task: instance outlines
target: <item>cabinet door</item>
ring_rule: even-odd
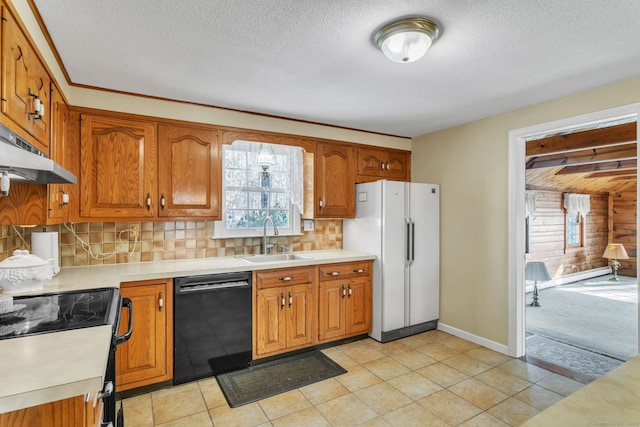
[[[316,190],[315,217],[320,218],[353,218],[355,214],[355,170],[354,166],[355,154],[355,149],[349,145],[331,144],[318,144],[316,152],[315,186]]]
[[[409,169],[410,165],[410,155],[409,153],[394,151],[390,151],[389,150],[385,167],[386,171],[386,175],[388,179],[404,181],[410,181],[410,173]]]
[[[320,282],[319,307],[318,319],[319,339],[321,341],[340,338],[346,334],[345,316],[346,282],[343,280],[335,280],[331,281]]]
[[[287,319],[287,348],[303,346],[311,344],[313,340],[312,329],[312,324],[314,316],[313,291],[313,287],[310,283],[306,285],[299,285],[287,287],[287,310],[288,314]]]
[[[85,427],[85,408],[84,395],[30,407],[15,411],[0,414],[0,427],[35,427],[54,426],[77,427]]]
[[[133,322],[133,332],[129,340],[117,348],[116,355],[116,365],[117,373],[116,377],[117,391],[125,390],[171,379],[172,375],[173,329],[171,286],[171,280],[130,282],[121,284],[121,292],[123,296],[132,300],[134,313]],[[121,322],[119,333],[124,333],[128,327],[126,316]]]
[[[285,310],[286,304],[286,288],[282,287],[278,288],[270,288],[258,290],[256,296],[256,350],[258,355],[262,355],[283,350],[287,347],[286,336],[287,331],[286,326],[286,314]]]
[[[372,322],[372,302],[371,277],[353,278],[347,286],[347,295],[345,312],[346,320],[346,334],[355,334],[366,333],[371,330]]]
[[[357,157],[357,171],[358,175],[363,175],[375,177],[381,177],[386,169],[386,153],[380,149],[374,150],[375,149],[358,148]]]
[[[194,217],[210,219],[220,219],[221,173],[219,136],[217,130],[165,125],[159,125],[158,134],[158,193],[159,206],[158,215],[162,217]]]
[[[52,94],[52,105],[51,103],[52,124],[51,158],[64,167],[68,167],[67,154],[71,149],[67,145],[67,132],[70,119],[70,114],[69,109],[58,90],[53,87]],[[69,207],[65,200],[68,201],[71,184],[48,184],[48,215],[47,224],[54,224],[67,222],[69,215]]]
[[[35,51],[7,8],[3,6],[2,19],[2,112],[18,125],[35,137],[37,148],[49,155],[49,148],[50,88],[51,80]],[[44,114],[42,118],[31,113],[36,109],[36,96],[44,106]]]
[[[82,114],[81,119],[81,217],[104,218],[145,218],[154,216],[153,197],[156,193],[156,128],[154,123]]]

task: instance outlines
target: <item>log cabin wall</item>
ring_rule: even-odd
[[[610,207],[611,217],[609,234],[611,237],[610,241],[614,243],[619,243],[623,244],[629,256],[629,260],[620,260],[621,265],[618,271],[622,275],[635,277],[637,273],[637,239],[636,226],[637,204],[637,195],[635,191],[633,192],[626,192],[614,193],[610,195]]]
[[[530,219],[530,249],[526,256],[526,261],[541,261],[545,263],[552,277],[557,277],[573,273],[607,266],[608,260],[602,257],[608,241],[609,195],[601,193],[590,193],[591,212],[586,216],[586,225],[584,247],[565,248],[565,212],[563,198],[564,192],[556,191],[544,191],[536,190],[536,201],[535,210]]]

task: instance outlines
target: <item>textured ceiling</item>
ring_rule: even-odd
[[[215,0],[120,0],[98,1],[76,0],[33,0],[72,83],[394,135],[411,137],[640,75],[640,0],[482,0],[405,0],[401,1],[363,0]],[[423,59],[409,64],[392,63],[372,44],[371,35],[380,24],[404,15],[423,15],[432,18],[441,28],[441,36]]]

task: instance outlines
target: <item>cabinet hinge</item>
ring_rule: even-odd
[[[8,21],[6,17],[5,19],[4,15],[1,19],[3,21],[7,22]]]
[[[6,102],[8,100],[4,98],[0,98],[0,101],[2,101]]]

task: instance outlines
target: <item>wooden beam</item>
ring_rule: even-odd
[[[586,175],[585,178],[596,178],[617,177],[624,177],[626,178],[631,177],[635,178],[637,175],[637,169],[629,169],[625,170],[618,170],[601,172],[597,172]]]
[[[586,173],[602,171],[623,170],[635,169],[637,166],[637,160],[625,160],[621,161],[606,162],[574,166],[568,166],[555,173],[556,175],[560,175],[580,173]]]
[[[588,150],[584,150],[561,154],[541,156],[534,157],[527,161],[526,166],[527,169],[533,169],[586,164],[595,163],[606,161],[617,161],[635,159],[637,156],[637,143],[628,143],[615,146],[595,148]]]
[[[526,142],[526,157],[533,156],[554,154],[582,150],[586,148],[595,148],[637,141],[636,131],[637,125],[633,122],[609,127],[590,130],[563,135],[557,135]]]

